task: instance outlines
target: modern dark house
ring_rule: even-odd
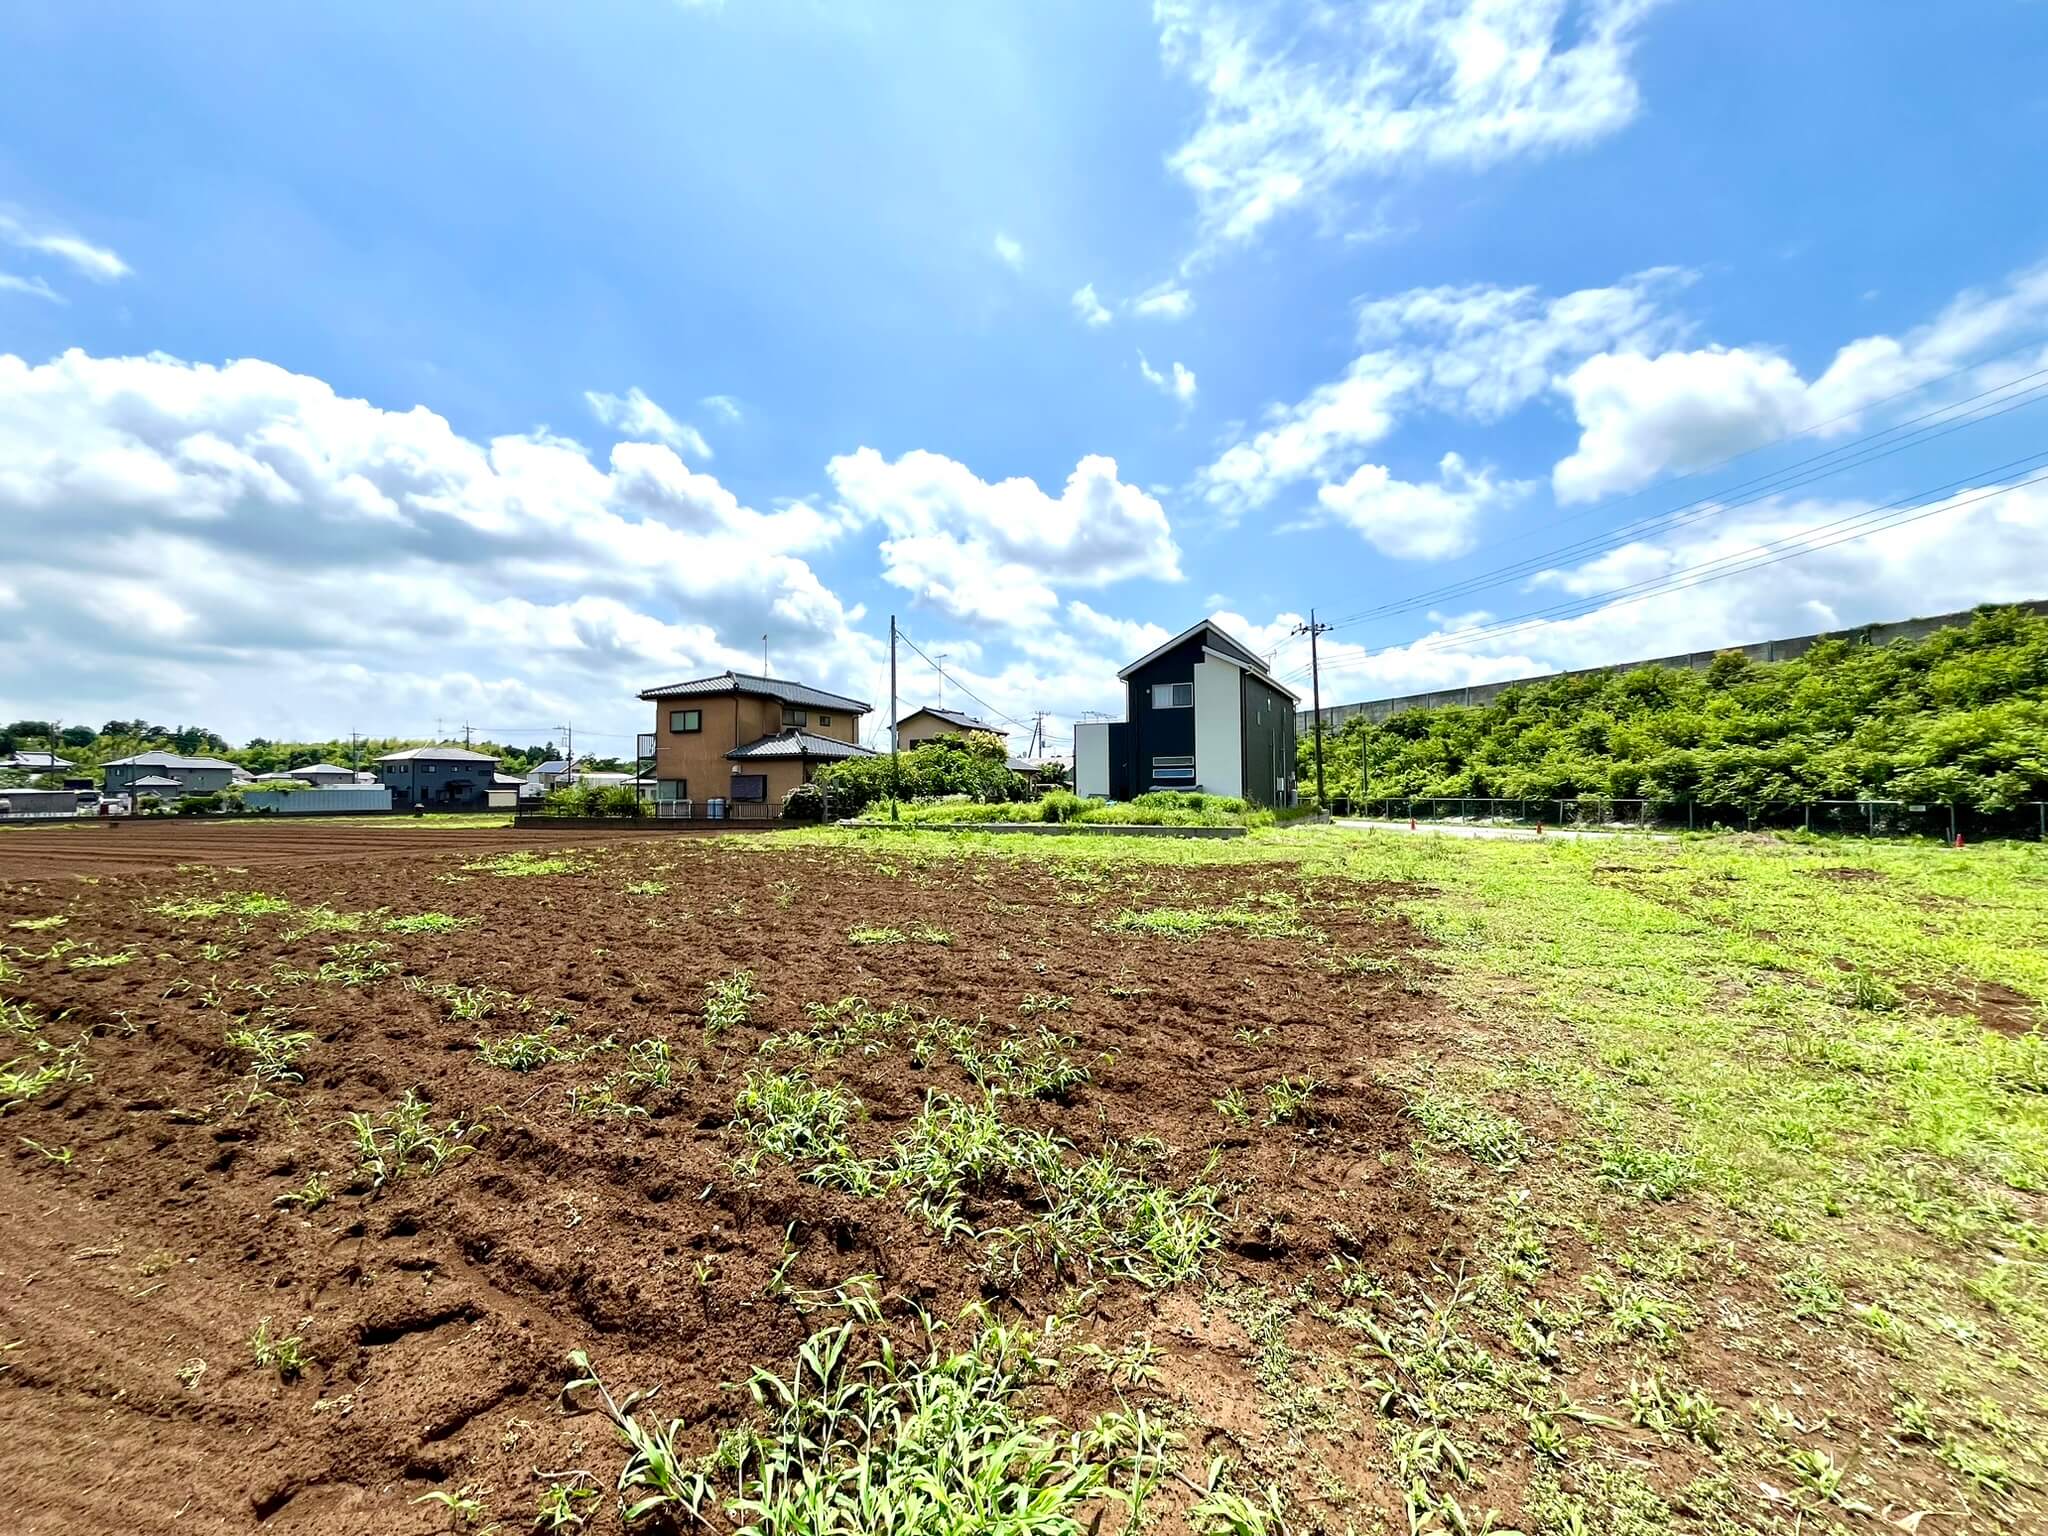
[[[1271,678],[1265,660],[1209,621],[1200,622],[1118,672],[1128,691],[1123,722],[1077,722],[1074,734],[1074,782],[1078,794],[1122,801],[1147,791],[1177,789],[1240,797],[1259,805],[1284,806],[1294,803],[1296,780],[1296,695]]]
[[[394,808],[407,811],[417,804],[430,809],[488,809],[499,760],[492,756],[460,748],[429,746],[401,750],[379,757],[374,764],[378,782],[392,791]]]

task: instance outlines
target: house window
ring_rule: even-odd
[[[731,781],[731,799],[737,802],[764,802],[766,797],[766,775],[735,774]]]
[[[1156,784],[1192,784],[1196,776],[1195,758],[1190,755],[1159,755],[1151,758],[1151,779]]]
[[[788,727],[803,727],[807,725],[807,716],[804,710],[791,707],[785,707],[782,714],[783,726]]]
[[[695,733],[701,731],[701,710],[695,709],[671,710],[669,718],[669,727],[672,733]]]
[[[1155,709],[1189,708],[1193,706],[1193,682],[1153,684],[1152,689],[1152,704]]]
[[[828,714],[820,714],[818,718],[818,724],[822,727],[829,727],[832,722],[832,717]]]
[[[656,800],[665,802],[682,801],[689,799],[687,779],[664,779],[657,781],[655,796]]]

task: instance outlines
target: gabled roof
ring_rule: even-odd
[[[637,695],[643,701],[731,694],[741,694],[772,698],[790,706],[826,710],[836,709],[851,714],[867,713],[871,707],[866,703],[812,687],[803,683],[751,674],[741,674],[729,670],[714,676],[650,688]]]
[[[1217,651],[1227,658],[1271,680],[1265,660],[1212,622],[1204,619],[1170,639],[1119,671],[1118,678],[1125,678],[1165,653],[1198,636],[1202,636],[1205,646]]]
[[[138,754],[109,762],[102,766],[132,766],[156,768],[211,769],[232,771],[236,765],[220,759],[203,757],[187,757],[159,751]]]
[[[353,770],[322,762],[287,770],[292,774],[297,775],[316,773],[327,775],[349,775]]]
[[[924,706],[910,713],[897,722],[898,727],[920,714],[925,714],[954,725],[964,730],[985,732],[1000,735],[1008,735],[1004,728],[965,713],[934,706]]]
[[[465,763],[494,764],[499,760],[494,756],[459,748],[436,746],[425,746],[396,751],[383,755],[375,760],[381,763],[391,763],[411,761],[445,761]]]
[[[146,775],[131,781],[130,787],[138,789],[163,788],[174,788],[181,789],[185,787],[182,782],[176,779],[160,775]]]
[[[727,759],[738,761],[808,757],[823,760],[836,760],[875,755],[873,750],[858,744],[817,735],[804,730],[792,728],[757,740],[725,753]]]
[[[57,769],[75,767],[75,762],[50,752],[38,750],[17,752],[0,760],[0,766],[27,769]]]

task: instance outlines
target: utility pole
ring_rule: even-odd
[[[763,676],[769,676],[768,645],[769,637],[765,632],[762,637],[763,657]]]
[[[359,756],[359,744],[360,738],[357,732],[351,731],[350,736],[350,747],[351,767],[352,771],[360,771]]]
[[[565,782],[574,782],[573,729],[572,724],[564,723],[561,727],[565,737]]]
[[[899,820],[900,776],[897,688],[897,622],[893,613],[890,617],[890,697],[889,720],[891,771],[891,821]]]
[[[941,664],[945,660],[950,658],[950,653],[938,652],[933,660],[933,667],[937,680],[937,703],[939,707],[943,707],[944,697],[943,690],[944,676]]]
[[[465,749],[470,749],[472,745],[472,727],[469,723],[465,722],[463,727],[464,733],[464,745]]]
[[[1327,805],[1325,790],[1323,754],[1323,721],[1320,708],[1318,639],[1330,626],[1318,623],[1313,608],[1307,623],[1296,627],[1291,633],[1295,635],[1307,634],[1311,642],[1312,712],[1317,803],[1319,808]]]

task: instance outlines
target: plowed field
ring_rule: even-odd
[[[1211,1456],[1296,1471],[1359,1521],[1406,1522],[1372,1415],[1361,1411],[1313,1453],[1254,1406],[1259,1381],[1289,1357],[1244,1298],[1283,1297],[1361,1263],[1386,1276],[1456,1270],[1452,1222],[1405,1160],[1409,1129],[1377,1066],[1438,1028],[1409,930],[1386,914],[1388,889],[1271,863],[1188,869],[786,848],[659,837],[490,858],[532,835],[283,828],[220,835],[139,826],[1,837],[0,929],[14,1082],[0,1170],[0,1503],[18,1533],[266,1530],[328,1533],[530,1528],[544,1496],[606,1530],[625,1450],[587,1387],[559,1405],[578,1348],[615,1393],[661,1385],[639,1412],[694,1457],[764,1412],[742,1387],[757,1368],[787,1377],[806,1340],[847,1323],[853,1355],[922,1350],[926,1320],[1009,1372],[1010,1329],[1031,1325],[1048,1361],[1014,1368],[1020,1424],[1113,1425],[1085,1454],[1077,1518],[1121,1529],[1150,1432],[1180,1447],[1150,1511],[1186,1511]]]

